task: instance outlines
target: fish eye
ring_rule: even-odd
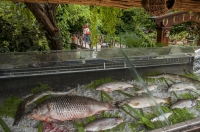
[[[36,113],[37,111],[37,109],[34,109],[33,112]]]

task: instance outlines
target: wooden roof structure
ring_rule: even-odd
[[[35,3],[33,2],[40,3],[50,3],[69,4],[75,4],[88,5],[101,6],[105,6],[121,8],[126,9],[134,7],[142,7],[146,9],[146,11],[152,15],[157,16],[165,14],[171,10],[173,9],[174,10],[189,11],[200,12],[200,7],[199,9],[200,4],[200,0],[12,0],[10,1],[21,2],[28,2]]]

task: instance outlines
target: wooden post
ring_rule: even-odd
[[[170,33],[171,27],[161,27],[157,28],[157,43],[162,43],[165,45],[163,46],[168,46],[169,37]]]
[[[121,47],[121,36],[120,38],[120,49]]]

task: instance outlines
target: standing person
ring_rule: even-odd
[[[85,47],[87,43],[88,45],[89,43],[89,39],[90,31],[88,25],[88,23],[86,23],[83,28],[83,39],[84,37]]]

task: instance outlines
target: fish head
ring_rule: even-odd
[[[34,119],[39,120],[41,115],[39,111],[39,109],[33,109],[32,111],[27,114],[27,118],[32,119]]]
[[[113,127],[118,125],[122,123],[123,121],[123,119],[119,117],[120,118],[114,118],[108,122],[106,122],[110,125],[108,126],[113,126]]]
[[[111,89],[104,86],[100,86],[96,88],[96,90],[108,92],[109,92],[113,91]]]
[[[123,121],[123,119],[121,118],[116,118],[116,123],[117,125],[122,123]]]
[[[192,103],[191,107],[192,105],[192,107],[196,105],[197,105],[197,100],[193,100]]]
[[[104,90],[106,88],[103,86],[99,86],[95,89],[98,90]]]
[[[48,116],[49,111],[46,105],[41,106],[43,107],[39,107],[35,108],[27,114],[27,118],[32,119],[44,121],[49,115]]]

